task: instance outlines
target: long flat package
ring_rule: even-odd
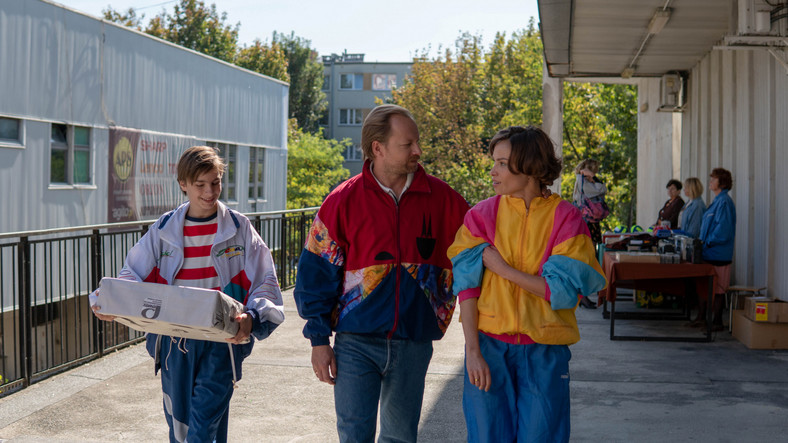
[[[116,321],[139,331],[179,337],[219,342],[223,342],[237,334],[239,326],[233,319],[244,311],[244,306],[236,300],[219,291],[196,288],[149,283],[142,283],[106,277],[101,280],[98,301],[101,314],[116,316]]]

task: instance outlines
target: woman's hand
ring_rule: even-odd
[[[479,389],[488,392],[491,385],[491,376],[489,368],[481,353],[480,348],[470,349],[466,346],[466,367],[470,383]]]
[[[488,246],[483,251],[483,263],[486,268],[502,277],[510,267],[511,268],[494,246]]]

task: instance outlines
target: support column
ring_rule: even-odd
[[[553,78],[549,76],[546,64],[543,60],[543,116],[542,129],[548,134],[555,144],[556,153],[559,158],[563,157],[562,151],[563,141],[563,80],[560,78]],[[551,187],[552,191],[560,194],[561,184],[560,176]]]

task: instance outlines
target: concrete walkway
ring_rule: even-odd
[[[725,333],[719,333],[713,343],[618,342],[608,340],[609,324],[600,311],[579,310],[582,340],[572,348],[572,441],[640,442],[689,441],[697,442],[784,441],[788,432],[788,351],[751,351]],[[153,375],[153,364],[140,344],[44,381],[0,400],[0,442],[167,441],[167,428],[162,411],[159,379]],[[303,323],[296,313],[291,293],[285,295],[287,320],[270,338],[259,344],[244,364],[244,375],[231,403],[229,441],[296,442],[336,442],[332,388],[315,380],[311,369],[309,344],[300,334]],[[420,431],[420,442],[459,442],[467,440],[461,406],[463,336],[456,317],[445,338],[437,343],[428,375]],[[658,330],[701,335],[678,322],[632,321],[616,321],[616,334],[651,333]]]

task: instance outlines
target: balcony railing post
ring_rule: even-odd
[[[284,282],[284,286],[286,287],[288,283],[288,271],[286,266],[287,262],[286,255],[286,247],[287,239],[286,235],[287,231],[286,227],[287,219],[285,212],[281,216],[280,237],[279,248],[280,252],[279,263],[279,268],[282,274],[280,277],[280,286],[282,286],[282,282]]]
[[[21,369],[23,382],[23,386],[26,387],[30,385],[32,378],[32,334],[33,336],[31,315],[32,307],[31,295],[30,264],[30,244],[27,236],[21,236],[18,245],[18,263],[19,299],[20,320],[19,324],[20,350],[19,360],[21,363]]]
[[[100,245],[101,239],[99,229],[93,229],[91,237],[91,252],[90,256],[91,266],[91,275],[90,280],[92,289],[98,288],[102,274],[102,250]],[[94,351],[100,357],[104,355],[105,341],[104,334],[105,322],[101,321],[93,315],[91,315],[93,326]]]

